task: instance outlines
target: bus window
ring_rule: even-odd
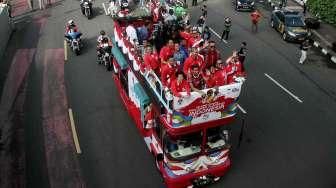
[[[230,146],[229,141],[229,137],[230,131],[228,127],[227,126],[224,126],[220,127],[210,128],[205,132],[207,132],[206,139],[206,144],[205,149],[206,147],[206,152],[215,152],[219,150],[220,150],[231,147]]]
[[[158,138],[161,140],[162,136],[162,130],[161,126],[163,125],[160,125],[160,121],[158,117],[156,119],[156,124],[154,128],[155,128],[155,132],[156,132]]]
[[[172,137],[166,134],[164,138],[164,150],[168,157],[173,160],[188,160],[195,157],[201,153],[202,137],[202,132],[195,132],[197,133],[193,133],[176,137]]]

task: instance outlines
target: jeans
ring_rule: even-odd
[[[224,30],[221,37],[221,39],[222,41],[225,35],[225,40],[228,40],[229,32],[231,31],[227,30]]]

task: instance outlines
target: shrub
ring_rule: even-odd
[[[307,4],[309,9],[311,13],[319,15],[321,19],[327,22],[336,26],[336,0],[308,0]]]

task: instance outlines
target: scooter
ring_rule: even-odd
[[[92,14],[92,0],[88,0],[88,1],[81,0],[81,6],[83,15],[84,15],[89,19],[91,18]]]

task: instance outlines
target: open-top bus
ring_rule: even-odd
[[[143,63],[139,53],[135,48],[124,31],[128,24],[132,24],[136,26],[143,24],[145,20],[151,21],[153,17],[149,16],[115,18],[113,24],[114,30],[112,54],[114,55],[113,66],[114,71],[113,78],[118,89],[122,100],[126,108],[130,115],[134,120],[136,126],[139,130],[150,152],[154,155],[157,167],[161,173],[168,188],[178,188],[202,186],[219,180],[224,175],[231,165],[230,158],[230,125],[234,120],[237,109],[237,101],[240,94],[243,83],[243,79],[237,78],[235,82],[217,87],[204,89],[205,96],[197,92],[191,92],[189,96],[184,92],[180,94],[184,97],[178,97],[174,96],[164,88],[158,76],[152,71],[144,71],[140,68]]]

